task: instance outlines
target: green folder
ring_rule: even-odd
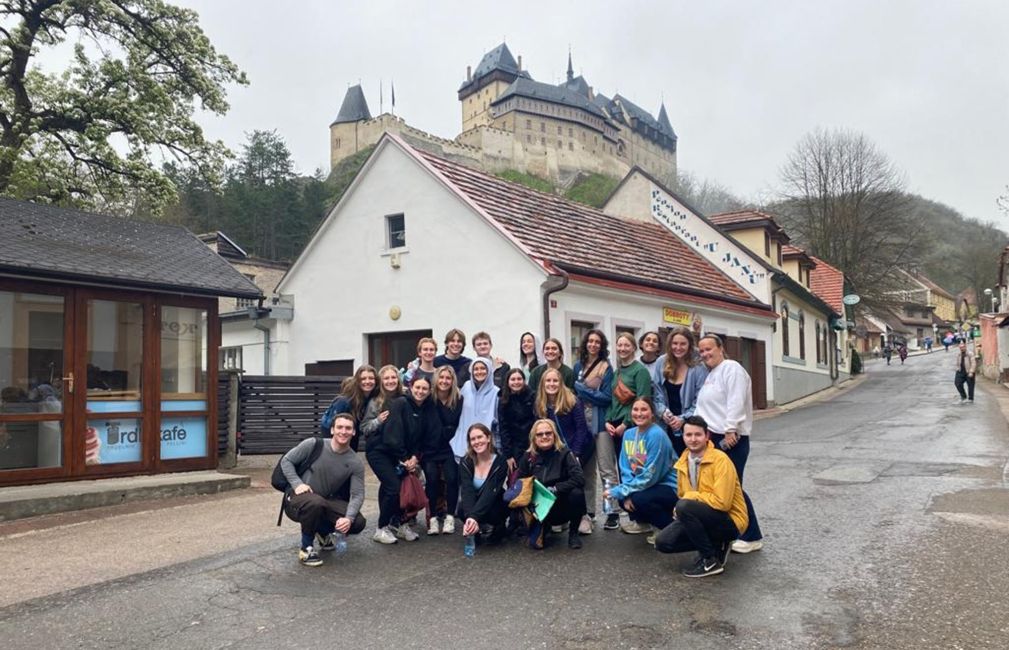
[[[556,495],[535,478],[533,484],[533,493],[531,501],[531,506],[537,520],[541,522],[545,520],[556,500]]]

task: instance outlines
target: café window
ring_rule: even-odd
[[[204,309],[164,305],[161,310],[160,337],[161,360],[160,431],[160,460],[166,460],[203,457],[207,455],[208,399],[208,314]]]

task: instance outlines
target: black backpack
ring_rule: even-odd
[[[291,487],[281,467],[283,456],[278,461],[271,475],[271,484],[276,490],[286,493],[282,501],[277,525],[280,526],[282,521],[284,501],[287,492]],[[314,440],[314,446],[307,459],[306,459],[296,467],[296,471],[299,477],[303,475],[319,457],[321,455],[325,439],[316,437]]]

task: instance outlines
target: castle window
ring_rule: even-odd
[[[405,237],[405,216],[402,214],[386,215],[387,249],[401,248],[406,246]]]
[[[570,126],[568,129],[568,135],[569,137],[573,137],[573,130]]]
[[[558,135],[562,135],[563,131],[562,126],[558,125],[557,128]]]
[[[532,124],[531,120],[527,119],[526,122],[526,128],[531,130],[532,128]]]
[[[334,148],[338,150],[341,146],[341,139],[337,137],[334,141]]]
[[[557,140],[557,148],[563,148],[563,144],[562,140]]]
[[[568,145],[569,151],[573,151],[573,142],[571,142],[569,141]]]
[[[546,126],[545,122],[540,121],[540,130],[541,132],[545,132],[545,126]]]

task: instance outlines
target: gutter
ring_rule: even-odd
[[[542,304],[544,335],[543,341],[551,338],[550,315],[550,299],[552,295],[566,289],[570,281],[568,274],[563,269],[547,263],[548,269],[552,269],[556,273],[551,273],[541,286],[543,291],[542,298]]]
[[[253,328],[263,332],[264,338],[264,375],[268,376],[271,375],[271,339],[270,328],[261,324],[261,318],[270,317],[270,309],[262,306],[263,301],[261,298],[259,307],[250,307],[248,311],[249,318],[254,319]]]

